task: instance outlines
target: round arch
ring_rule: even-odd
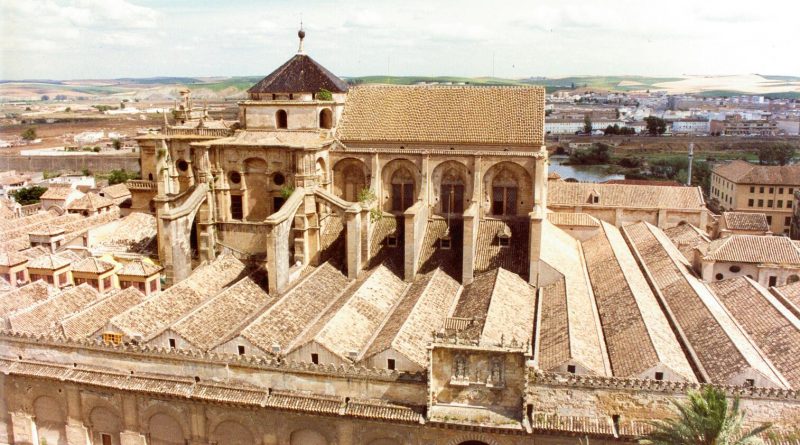
[[[281,129],[288,129],[288,115],[286,110],[280,109],[275,112],[275,120],[276,128]]]
[[[216,425],[211,435],[211,441],[216,443],[219,445],[251,445],[256,443],[254,434],[246,427],[237,421],[231,420],[224,420]]]
[[[328,177],[327,164],[323,158],[319,156],[315,163],[315,174],[317,177],[320,184],[324,184],[328,181]]]
[[[164,412],[158,412],[150,417],[148,420],[149,443],[152,445],[180,445],[185,443],[185,437],[183,429],[179,421],[175,419],[172,415]]]
[[[335,195],[347,201],[354,202],[358,201],[359,192],[368,187],[367,180],[368,172],[365,164],[362,160],[355,158],[346,158],[340,160],[334,165],[333,172],[334,179],[333,183]]]
[[[383,194],[382,192],[383,210],[396,213],[401,213],[413,204],[419,196],[421,183],[421,175],[419,169],[414,163],[406,158],[392,160],[383,167],[381,174]]]
[[[320,128],[325,129],[331,129],[333,125],[333,116],[332,112],[330,108],[323,108],[319,114],[319,124]]]
[[[799,276],[796,274],[791,274],[787,279],[786,283],[788,284],[792,284],[797,282],[800,281],[800,276]]]
[[[66,428],[66,417],[64,408],[55,398],[44,395],[36,398],[33,403],[33,411],[37,430],[40,442],[45,442],[49,445],[67,445]]]
[[[433,198],[432,203],[435,203],[434,211],[441,213],[454,213],[458,214],[462,213],[472,199],[472,181],[467,166],[460,162],[450,160],[438,164],[433,170],[431,176],[431,180],[433,184]]]
[[[487,170],[483,178],[483,188],[484,192],[483,201],[484,209],[493,216],[504,217],[523,216],[532,211],[533,193],[533,185],[531,176],[526,169],[514,162],[505,161],[495,164]]]
[[[300,429],[302,430],[297,430],[291,433],[290,438],[290,445],[327,445],[328,442],[324,435],[314,430],[308,429]]]
[[[93,443],[100,444],[106,443],[102,440],[104,435],[110,436],[111,444],[115,445],[120,443],[120,433],[122,429],[120,418],[115,408],[101,405],[93,408],[88,415],[89,423],[87,426],[89,427]]]

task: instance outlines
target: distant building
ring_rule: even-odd
[[[741,276],[745,276],[756,281],[763,286],[780,286],[800,281],[800,250],[795,242],[785,237],[771,237],[748,235],[733,235],[713,241],[705,246],[696,248],[693,265],[704,281],[710,282],[719,281]]]
[[[672,134],[708,134],[710,131],[710,123],[707,119],[693,118],[674,120],[671,125]]]
[[[780,166],[765,166],[752,164],[745,161],[737,160],[714,167],[711,177],[710,196],[718,200],[721,211],[753,212],[765,214],[771,231],[776,234],[789,233],[794,202],[794,194],[796,190],[800,190],[800,165]]]
[[[710,129],[713,134],[718,134],[722,136],[775,136],[778,132],[778,128],[776,123],[768,120],[746,120],[738,115],[727,116],[724,120],[712,120],[710,124]]]
[[[785,118],[783,119],[776,119],[775,123],[777,127],[783,134],[791,136],[795,136],[800,135],[800,118]]]

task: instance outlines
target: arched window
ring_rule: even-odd
[[[464,208],[464,180],[455,169],[451,168],[444,173],[442,178],[440,194],[442,213],[462,213]]]
[[[787,279],[787,284],[791,284],[800,281],[800,276],[793,274],[794,275],[790,275]]]
[[[494,178],[492,182],[492,215],[502,216],[517,215],[516,207],[518,192],[518,184],[516,178],[506,169],[502,169]]]
[[[288,118],[287,113],[286,111],[281,109],[276,112],[276,127],[280,129],[284,129],[288,128]]]
[[[332,113],[330,109],[326,108],[320,111],[319,118],[319,124],[320,128],[327,129],[332,129]]]
[[[414,181],[411,173],[406,167],[399,167],[393,174],[391,179],[392,203],[392,211],[401,212],[412,206],[414,202]]]

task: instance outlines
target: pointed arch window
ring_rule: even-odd
[[[464,180],[455,169],[451,168],[446,171],[442,178],[440,193],[442,212],[447,214],[452,213],[463,213],[464,207]]]
[[[414,203],[414,181],[411,173],[406,167],[400,167],[393,173],[391,180],[391,190],[392,194],[391,198],[392,206],[392,211],[399,212],[405,211],[408,208]]]
[[[518,183],[517,179],[507,170],[503,169],[494,178],[492,184],[492,214],[499,216],[511,216],[516,215],[517,211]]]

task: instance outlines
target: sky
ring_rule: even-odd
[[[0,80],[31,79],[99,79],[129,77],[183,76],[193,77],[266,75],[297,52],[297,30],[302,19],[306,33],[305,52],[339,76],[386,75],[449,76],[524,78],[533,76],[560,77],[575,75],[636,75],[655,76],[760,74],[800,76],[800,1],[796,0],[497,0],[336,0],[222,0],[0,0]]]

